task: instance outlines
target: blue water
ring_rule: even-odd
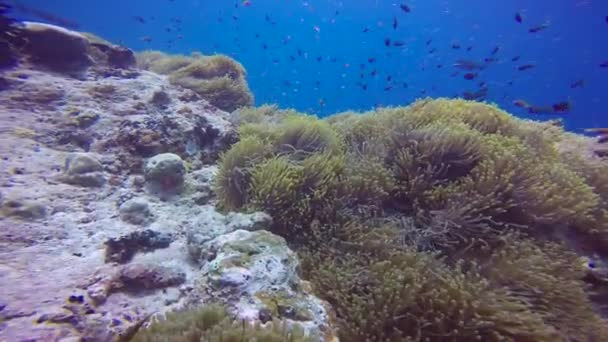
[[[20,4],[44,10],[76,22],[82,31],[89,31],[136,50],[157,49],[172,53],[188,53],[197,49],[206,54],[221,53],[234,57],[246,67],[248,81],[258,104],[273,103],[322,116],[349,109],[366,110],[376,106],[405,105],[420,97],[460,97],[464,91],[476,91],[483,80],[489,89],[486,99],[519,116],[543,119],[563,118],[568,129],[579,131],[586,127],[608,127],[607,68],[599,68],[600,64],[608,60],[608,0],[516,0],[500,1],[478,0],[415,0],[400,1],[366,0],[338,1],[251,0],[248,7],[240,0],[98,0],[28,0]],[[535,105],[544,106],[570,100],[573,109],[565,114],[531,115],[511,103],[518,98]],[[465,80],[452,65],[459,59],[482,61],[489,56],[498,58],[471,80]],[[404,47],[385,46],[385,38],[405,42]],[[528,29],[549,22],[549,28],[533,34]],[[534,64],[535,68],[523,72],[516,69],[522,64]],[[579,79],[584,80],[584,87],[570,88]],[[523,15],[523,23],[517,23],[514,17],[517,12]],[[405,3],[412,10],[408,14],[399,7]],[[26,14],[20,14],[22,19],[38,19]],[[135,20],[133,15],[144,18],[145,24]],[[499,50],[494,57],[490,53],[498,45]],[[519,62],[510,61],[514,56],[521,56]],[[398,23],[397,29],[392,26],[394,18]],[[150,43],[141,39],[150,36]]]

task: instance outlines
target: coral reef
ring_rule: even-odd
[[[585,281],[588,268],[580,263],[580,256],[602,261],[606,256],[606,190],[603,174],[606,164],[591,154],[580,158],[563,147],[578,139],[551,124],[518,119],[492,105],[461,100],[422,99],[405,108],[386,108],[367,113],[344,113],[322,120],[296,113],[281,114],[276,108],[241,109],[242,118],[232,118],[243,140],[254,141],[265,148],[255,149],[250,158],[239,143],[224,156],[238,155],[239,164],[220,159],[220,176],[216,185],[218,194],[232,192],[234,196],[219,197],[220,203],[230,209],[263,210],[273,217],[272,231],[286,238],[304,258],[304,277],[311,280],[317,292],[336,309],[340,337],[346,340],[472,340],[583,340],[608,338],[607,330]]]
[[[192,90],[213,105],[223,110],[230,112],[244,106],[251,106],[253,102],[253,96],[245,80],[245,70],[241,64],[223,55],[204,56],[196,54],[191,56],[175,55],[167,55],[158,51],[145,51],[137,54],[137,64],[140,68],[169,76],[170,83]]]
[[[197,308],[211,302],[222,302],[231,317],[222,327],[260,318],[267,323],[274,319],[286,322],[271,329],[251,327],[246,336],[279,338],[291,335],[291,326],[300,326],[311,336],[331,330],[328,310],[298,275],[299,261],[283,239],[265,231],[273,220],[262,212],[239,213],[219,211],[213,184],[218,172],[217,159],[239,138],[228,113],[217,108],[191,90],[171,84],[166,76],[135,68],[132,52],[91,35],[39,24],[46,34],[57,35],[57,39],[74,39],[75,48],[62,51],[43,45],[25,49],[24,32],[3,19],[4,8],[0,6],[0,24],[15,30],[5,42],[6,31],[0,32],[0,40],[10,52],[8,64],[1,66],[0,119],[0,157],[3,161],[0,176],[0,276],[0,341],[100,341],[127,340],[153,316],[187,307]],[[237,273],[257,275],[232,286],[231,292],[216,284]],[[218,75],[226,65],[219,63],[213,75]]]

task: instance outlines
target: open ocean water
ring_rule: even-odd
[[[338,1],[250,0],[245,1],[167,0],[96,1],[64,0],[24,0],[14,2],[30,10],[16,12],[17,18],[41,20],[31,9],[37,9],[73,22],[82,31],[88,31],[139,51],[149,49],[182,54],[200,51],[204,54],[220,53],[232,56],[243,64],[257,105],[269,103],[323,116],[346,110],[364,111],[375,107],[405,105],[421,97],[465,97],[491,102],[516,115],[544,120],[562,118],[567,129],[582,132],[583,128],[608,126],[608,101],[606,94],[608,75],[608,2],[599,0],[563,0],[555,1],[417,0],[397,1],[375,0]],[[515,101],[522,101],[544,113],[530,113],[529,107],[515,106]],[[567,104],[567,110],[546,113],[555,104]],[[462,62],[471,63],[471,71],[458,66]]]

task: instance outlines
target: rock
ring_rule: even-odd
[[[105,242],[106,247],[105,256],[105,263],[110,262],[125,263],[131,260],[134,255],[138,252],[148,252],[156,249],[168,247],[172,241],[172,237],[170,234],[162,233],[148,229],[146,230],[133,232],[127,235],[114,239],[112,238]]]
[[[150,101],[153,105],[158,106],[156,107],[164,108],[171,103],[171,99],[168,94],[164,91],[160,90],[156,91],[155,91]]]
[[[12,50],[9,43],[5,41],[1,40],[0,41],[0,69],[3,69],[12,67],[16,65],[17,63],[17,59]]]
[[[46,207],[42,204],[37,202],[25,200],[8,199],[3,201],[0,212],[6,216],[15,216],[27,220],[37,220],[41,219],[45,217],[47,213]]]
[[[103,174],[103,167],[97,159],[88,153],[72,153],[67,157],[65,164],[65,173],[59,178],[65,183],[87,187],[98,187],[103,186],[106,180]]]
[[[74,175],[75,174],[81,174],[99,171],[103,171],[103,167],[99,161],[91,155],[83,153],[74,153],[67,158],[65,167],[68,174]]]
[[[223,215],[214,211],[210,211],[203,214],[196,218],[193,223],[193,229],[189,230],[186,235],[187,241],[187,247],[190,259],[196,263],[206,260],[210,257],[213,257],[214,251],[208,249],[207,243],[221,235],[229,233],[239,229],[253,231],[268,228],[272,221],[270,216],[262,212],[256,212],[248,214],[242,213],[231,213]]]
[[[152,219],[152,214],[150,210],[148,202],[142,198],[134,198],[125,202],[120,206],[119,211],[121,219],[126,222],[136,225],[144,225],[149,223]]]
[[[202,283],[207,284],[209,292],[228,303],[230,307],[235,307],[239,318],[269,320],[275,318],[296,321],[311,331],[320,332],[328,326],[329,318],[325,303],[303,289],[307,288],[297,274],[299,263],[295,253],[288,248],[286,242],[283,238],[263,230],[253,232],[242,230],[237,230],[220,236],[203,244],[202,249],[207,252],[207,261],[201,269],[206,276]]]
[[[184,182],[184,178],[186,170],[183,160],[178,155],[170,153],[164,153],[155,156],[148,160],[144,168],[145,177],[153,192],[170,193],[182,191],[181,188]]]
[[[100,64],[115,68],[126,69],[135,67],[136,63],[135,57],[133,51],[125,47],[113,45],[107,42],[95,41],[97,42],[91,42],[91,48],[97,50],[96,53],[91,53],[96,57],[95,60],[96,64]]]
[[[79,73],[85,71],[93,62],[87,52],[89,42],[82,34],[49,24],[30,22],[25,22],[22,32],[26,42],[23,51],[28,57],[30,63],[43,67],[51,71],[62,73]]]
[[[179,285],[183,283],[186,279],[185,273],[163,266],[137,263],[123,266],[119,272],[114,285],[110,291],[114,291],[120,289],[128,291],[135,291],[145,289],[156,289]]]

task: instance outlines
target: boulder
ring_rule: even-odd
[[[329,316],[325,303],[306,290],[311,287],[297,275],[299,263],[295,252],[291,251],[283,238],[264,230],[254,231],[237,230],[217,237],[203,244],[202,249],[202,272],[205,276],[201,284],[206,284],[208,293],[233,307],[238,317],[247,320],[259,320],[284,319],[288,322],[296,322],[310,332],[319,333],[326,330],[329,325]]]
[[[144,169],[144,173],[146,180],[150,186],[150,188],[153,192],[170,193],[179,192],[184,182],[184,178],[186,173],[186,169],[183,160],[178,155],[170,153],[163,153],[150,158],[145,165]]]
[[[72,153],[67,157],[65,162],[64,173],[60,178],[60,180],[66,183],[86,187],[98,187],[103,186],[106,180],[103,173],[103,167],[99,161],[95,157],[88,153]]]
[[[149,223],[153,220],[152,214],[150,210],[148,201],[143,198],[134,198],[125,202],[120,206],[119,211],[120,216],[123,221],[136,225],[145,225]]]
[[[60,27],[48,24],[32,22],[25,22],[21,31],[26,42],[23,52],[28,58],[28,62],[54,72],[71,74],[85,71],[93,62],[87,52],[89,45],[88,40],[82,35],[76,32]]]
[[[149,229],[142,231],[138,231],[116,238],[111,238],[105,242],[106,247],[105,258],[105,263],[110,262],[125,263],[131,260],[136,253],[141,251],[145,252],[167,247],[171,244],[172,240],[171,234],[157,232]]]

